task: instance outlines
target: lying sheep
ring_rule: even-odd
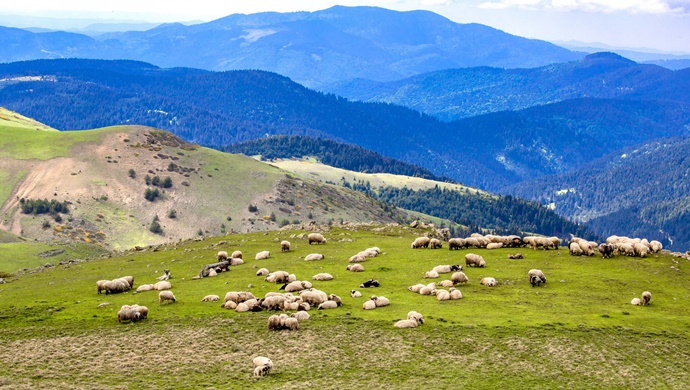
[[[219,301],[219,299],[220,299],[218,295],[207,295],[203,298],[202,298],[201,302],[212,302]]]
[[[309,313],[306,311],[298,311],[295,313],[291,314],[290,318],[291,317],[296,319],[299,321],[303,321],[309,319],[310,317]]]
[[[438,278],[439,276],[439,275],[436,271],[432,270],[426,272],[424,278]]]
[[[644,291],[641,297],[642,305],[646,306],[647,304],[648,306],[651,299],[651,292],[647,291]]]
[[[331,274],[327,273],[321,273],[314,275],[312,279],[314,280],[321,281],[328,281],[333,279],[333,277]]]
[[[324,259],[324,255],[323,254],[313,253],[308,255],[303,259],[306,261],[315,261]]]
[[[409,311],[407,317],[407,319],[398,321],[394,324],[395,327],[400,328],[414,328],[424,323],[423,316],[419,313],[415,311]]]
[[[437,286],[444,287],[450,287],[454,286],[454,283],[450,280],[444,280],[437,283]]]
[[[165,302],[170,302],[175,303],[176,299],[174,295],[171,291],[161,291],[159,294],[158,298],[159,304],[163,304]]]
[[[390,302],[388,298],[381,296],[372,296],[370,299],[375,302],[376,307],[381,307],[390,305]]]
[[[235,302],[231,300],[229,300],[222,304],[221,307],[227,309],[232,310],[236,309],[236,308],[238,304]]]
[[[636,305],[638,306],[642,305],[640,298],[633,298],[631,302],[632,305]]]
[[[436,288],[435,284],[432,283],[423,287],[418,291],[420,295],[434,295],[436,292]]]
[[[233,258],[237,258],[242,259],[243,257],[243,255],[241,251],[237,250],[233,252],[230,257]]]
[[[312,283],[307,281],[295,281],[288,283],[281,287],[280,289],[285,290],[285,292],[298,292],[312,287]]]
[[[437,272],[439,274],[452,273],[450,272],[460,271],[463,269],[461,265],[438,265],[433,268],[433,271]]]
[[[269,258],[270,256],[270,251],[260,251],[262,252],[258,252],[255,256],[255,260],[264,260]]]
[[[492,287],[497,286],[497,282],[495,279],[495,278],[490,277],[486,277],[481,279],[480,284],[488,287]]]
[[[364,267],[361,264],[357,263],[355,264],[347,265],[346,270],[353,272],[362,272],[364,271]]]
[[[328,296],[322,291],[315,289],[310,290],[304,290],[300,292],[300,299],[304,302],[314,306],[318,306],[328,300]]]
[[[461,291],[453,287],[452,286],[449,290],[450,301],[451,300],[455,300],[462,299],[462,295]]]
[[[322,234],[318,233],[311,233],[307,236],[308,240],[308,244],[311,245],[314,243],[319,244],[325,244],[328,242],[327,241]]]
[[[244,264],[244,263],[243,259],[239,258],[231,258],[229,262],[229,265],[232,266],[236,266]]]
[[[329,300],[324,302],[318,306],[318,310],[333,309],[338,307],[338,304],[334,301]]]
[[[440,289],[438,290],[436,290],[436,297],[438,301],[450,300],[450,295],[449,291]]]
[[[291,250],[291,244],[289,241],[283,240],[285,241],[281,241],[280,246],[281,244],[281,250],[282,252],[286,252]]]
[[[367,249],[363,251],[362,251],[357,254],[366,258],[373,258],[378,256],[379,252],[376,251],[372,249]]]
[[[453,273],[450,280],[455,284],[467,283],[469,281],[468,277],[464,274],[465,273],[460,271],[458,272]]]
[[[239,292],[227,292],[224,298],[224,302],[232,301],[238,304],[242,302],[246,301],[250,299],[255,299],[255,297],[251,292],[241,291]]]
[[[142,292],[155,290],[155,288],[153,284],[142,284],[144,285],[140,285],[136,290],[136,292]]]
[[[267,276],[269,273],[268,269],[266,268],[261,268],[256,272],[256,276]]]
[[[171,283],[168,281],[158,281],[160,282],[156,282],[153,286],[153,289],[158,291],[167,290],[171,289]]]
[[[360,285],[359,287],[361,288],[378,287],[380,286],[380,282],[379,284],[378,280],[371,279],[361,284]]]
[[[362,297],[362,293],[356,290],[351,290],[350,295],[353,298],[357,298]]]
[[[381,253],[381,250],[377,247],[373,247],[365,249],[365,251],[372,251],[376,253],[378,255],[382,254]]]
[[[439,239],[433,238],[432,238],[429,243],[429,247],[432,249],[438,249],[442,248],[442,243]]]
[[[486,265],[485,261],[482,256],[476,254],[470,253],[469,253],[465,255],[466,266],[473,266],[482,268]]]
[[[411,247],[413,249],[422,248],[428,248],[430,242],[430,238],[426,237],[421,237],[417,238],[412,242]]]
[[[349,262],[352,263],[356,263],[365,262],[367,258],[362,254],[357,254],[350,257]]]
[[[364,302],[362,306],[363,310],[372,310],[376,308],[377,307],[375,302],[372,300],[368,300]]]

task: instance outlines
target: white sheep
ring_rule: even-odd
[[[323,254],[313,253],[308,255],[303,259],[306,261],[315,261],[324,259],[324,255]]]
[[[331,274],[327,273],[320,273],[318,274],[313,276],[312,280],[323,281],[328,281],[333,279],[333,277]]]
[[[415,284],[417,285],[410,286],[409,285],[408,290],[416,293],[419,293],[420,290],[426,286],[423,284]]]
[[[646,306],[647,304],[648,306],[651,299],[651,292],[647,291],[645,291],[642,293],[641,302],[642,300],[642,305]]]
[[[359,263],[355,263],[355,264],[348,265],[346,268],[346,270],[353,272],[362,272],[364,271],[364,267],[360,264]]]
[[[223,261],[229,258],[227,251],[219,251],[217,254],[217,260],[219,261]]]
[[[357,298],[362,297],[362,293],[356,290],[351,290],[350,295],[353,298]]]
[[[486,277],[481,279],[480,284],[488,287],[492,287],[497,286],[497,282],[495,278],[490,277]]]
[[[256,276],[267,276],[269,273],[268,269],[266,268],[261,268],[256,272]]]
[[[438,290],[436,290],[436,297],[438,301],[450,300],[450,295],[449,291],[440,289]]]
[[[106,291],[106,283],[110,281],[107,280],[99,280],[96,282],[97,286],[97,293],[100,294],[102,290],[103,291]]]
[[[242,259],[243,257],[243,255],[241,251],[237,250],[233,252],[230,257],[233,258],[237,258]]]
[[[503,247],[503,243],[492,243],[494,242],[490,243],[486,246],[486,249],[491,250],[495,249],[499,249]]]
[[[464,274],[464,272],[459,271],[454,273],[453,273],[451,277],[451,281],[455,284],[464,283],[470,282],[469,281],[468,277]]]
[[[640,298],[633,298],[631,302],[632,305],[635,305],[640,306],[642,304]]]
[[[411,248],[413,249],[422,248],[420,247],[428,248],[430,242],[430,238],[426,237],[417,237],[411,244]]]
[[[155,288],[153,284],[144,284],[137,287],[136,292],[143,292],[148,291],[155,290]]]
[[[288,241],[284,240],[280,242],[281,247],[281,251],[285,252],[291,250],[291,243]]]
[[[158,281],[160,282],[156,282],[153,286],[154,290],[162,291],[163,290],[168,290],[172,288],[171,283],[168,281]]]
[[[312,246],[312,243],[321,244],[325,244],[328,242],[327,241],[322,234],[318,233],[311,233],[307,236],[308,240],[308,244]]]
[[[350,263],[356,263],[365,262],[367,258],[363,255],[358,253],[358,254],[352,256],[349,260]]]
[[[176,299],[174,295],[171,291],[165,290],[167,291],[161,291],[159,294],[158,299],[160,305],[164,302],[170,302],[175,303]]]
[[[362,306],[363,310],[372,310],[377,308],[376,303],[372,300],[368,300],[364,302]]]
[[[291,317],[296,319],[299,321],[303,321],[309,319],[310,317],[309,313],[306,311],[298,311],[295,313],[291,314]]]
[[[337,302],[330,300],[324,302],[318,306],[318,310],[333,309],[338,307],[338,306]]]
[[[482,256],[476,254],[470,253],[469,253],[465,255],[466,266],[473,266],[482,268],[486,265],[485,261]]]
[[[219,299],[220,299],[218,295],[207,295],[200,301],[205,302],[212,302],[219,301]]]
[[[255,260],[264,260],[269,258],[270,256],[270,251],[260,251],[262,252],[258,252],[255,256]]]
[[[390,303],[389,299],[383,296],[372,296],[370,299],[375,302],[376,307],[382,307],[390,305]]]
[[[424,278],[438,278],[439,276],[439,275],[436,271],[432,270],[431,271],[427,271],[424,276]]]
[[[225,303],[221,305],[221,307],[227,309],[232,310],[236,309],[237,305],[237,303],[233,301],[229,300],[231,301],[226,301]]]
[[[437,286],[444,287],[450,287],[454,286],[454,283],[450,280],[444,280],[437,283]]]
[[[458,265],[438,265],[433,268],[433,271],[437,272],[439,274],[450,273],[456,271],[460,271],[462,270],[462,266]]]
[[[449,290],[450,299],[453,300],[463,299],[462,298],[462,294],[460,291],[453,287],[452,286]]]

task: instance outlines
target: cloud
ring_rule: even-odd
[[[424,6],[434,6],[445,5],[443,6],[451,5],[458,2],[456,1],[458,0],[420,0],[420,4]]]
[[[638,14],[656,14],[679,13],[686,13],[690,12],[690,0],[496,0],[482,3],[478,5],[479,8],[490,9],[525,8],[530,9],[549,9],[561,11],[579,11],[605,13],[624,12]]]

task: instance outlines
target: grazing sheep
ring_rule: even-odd
[[[309,319],[310,317],[309,313],[306,311],[298,311],[295,313],[291,314],[291,316],[289,317],[297,319],[299,321],[303,321]]]
[[[524,259],[524,255],[523,257],[522,253],[519,252],[515,254],[509,254],[508,257],[510,259]]]
[[[494,243],[492,242],[486,246],[486,249],[492,250],[495,249],[499,249],[503,247],[503,243],[497,242],[499,243]]]
[[[163,290],[168,290],[172,287],[170,282],[168,281],[158,281],[160,282],[156,282],[153,286],[154,290],[162,291]]]
[[[367,258],[362,254],[357,254],[350,257],[349,262],[352,263],[356,263],[365,262]]]
[[[464,274],[465,273],[460,271],[458,272],[453,273],[450,280],[455,284],[467,283],[469,281],[468,277]]]
[[[576,242],[571,242],[569,245],[569,252],[571,256],[582,256],[584,252],[583,251],[579,244]]]
[[[313,261],[325,259],[323,254],[314,253],[308,255],[303,259],[306,261]]]
[[[264,260],[269,258],[270,256],[270,251],[261,251],[255,255],[255,260]]]
[[[217,259],[219,262],[222,261],[226,260],[230,257],[229,256],[227,252],[228,251],[219,251],[217,254]]]
[[[271,369],[270,367],[264,366],[254,367],[253,376],[255,377],[259,377],[268,375]]]
[[[558,250],[559,247],[561,242],[560,238],[553,236],[552,237],[548,237],[547,240],[550,241],[550,246],[557,250]]]
[[[99,280],[96,282],[97,288],[97,293],[100,294],[102,290],[103,291],[106,291],[106,283],[110,281],[107,280]]]
[[[451,238],[448,242],[449,250],[458,250],[464,248],[466,244],[465,240],[461,238]]]
[[[455,300],[462,299],[462,294],[460,291],[453,287],[452,286],[449,290],[450,301],[451,300]]]
[[[138,309],[132,306],[127,305],[123,305],[117,314],[118,323],[125,321],[135,322],[141,319],[141,314]]]
[[[220,299],[218,295],[208,295],[201,299],[202,302],[212,302],[219,301],[219,299]]]
[[[264,298],[260,305],[260,306],[268,311],[276,311],[282,309],[286,300],[285,296],[279,295],[271,296]]]
[[[362,306],[363,310],[372,310],[376,308],[377,307],[375,302],[372,300],[368,300],[364,302]]]
[[[631,300],[631,304],[633,305],[637,305],[638,306],[642,305],[640,298],[634,298]]]
[[[426,272],[424,278],[438,278],[439,276],[439,275],[436,271],[432,270]]]
[[[153,284],[143,284],[145,285],[140,285],[136,290],[136,292],[143,292],[148,291],[155,290],[155,288]]]
[[[539,285],[542,283],[546,284],[546,279],[544,273],[540,270],[536,269],[532,269],[528,271],[528,277],[533,288],[535,285]]]
[[[490,277],[486,277],[481,279],[480,284],[484,285],[488,287],[493,287],[497,285],[497,280],[496,282],[495,278]]]
[[[603,258],[610,258],[613,254],[614,250],[614,246],[611,244],[603,243],[598,246],[598,249]]]
[[[134,282],[134,278],[131,276],[126,276],[122,277],[115,280],[121,280],[127,283],[130,289],[133,287]]]
[[[241,251],[237,250],[233,252],[230,257],[233,258],[237,258],[242,259],[243,257],[243,255]]]
[[[364,271],[364,267],[361,264],[357,263],[355,264],[347,265],[346,270],[353,272],[362,272]]]
[[[255,297],[251,292],[247,292],[243,291],[241,292],[227,292],[224,298],[224,302],[232,301],[238,304],[242,302],[244,302],[250,299],[255,299]]]
[[[430,240],[429,247],[432,249],[438,249],[442,248],[442,242],[439,240],[435,238],[433,238]]]
[[[641,297],[642,305],[646,306],[647,304],[648,306],[651,299],[651,292],[647,291],[644,291]]]
[[[264,268],[260,268],[256,273],[256,276],[267,276],[269,273],[268,269]]]
[[[318,310],[333,309],[338,307],[338,304],[334,301],[330,301],[330,300],[324,302],[318,306]]]
[[[380,282],[379,284],[378,280],[371,279],[363,283],[359,286],[361,288],[378,287],[380,286]]]
[[[649,252],[649,248],[646,246],[640,243],[634,243],[632,244],[634,252],[636,256],[644,258]]]
[[[650,250],[653,252],[651,253],[656,253],[660,252],[663,248],[663,247],[662,243],[656,240],[653,240],[649,242]]]
[[[282,252],[286,252],[291,250],[291,244],[289,241],[283,240],[285,241],[281,241],[280,246],[281,244],[281,250]]]
[[[325,244],[328,242],[327,241],[322,234],[318,233],[311,233],[307,236],[308,240],[308,244],[312,246],[312,243],[321,244]]]
[[[485,261],[482,256],[475,254],[469,253],[465,255],[466,266],[473,266],[482,268],[486,265]]]
[[[372,296],[370,299],[376,303],[374,304],[378,307],[381,307],[390,305],[390,301],[386,297],[380,296]]]
[[[353,298],[357,298],[362,297],[362,293],[356,290],[351,290],[350,295]]]
[[[414,240],[411,245],[411,248],[415,249],[423,247],[424,248],[428,248],[429,245],[431,240],[427,237],[419,237]]]
[[[449,291],[440,289],[438,290],[436,290],[436,297],[438,301],[450,300],[450,295]]]
[[[298,330],[299,324],[298,325],[299,322],[297,318],[295,318],[289,317],[284,320],[284,323],[285,329],[290,330]]]
[[[463,266],[459,265],[438,265],[433,268],[433,271],[438,272],[436,273],[441,274],[450,273],[456,271],[461,271]]]
[[[288,282],[289,277],[290,273],[289,275],[286,271],[274,271],[274,272],[267,275],[265,279],[266,282],[273,283],[284,283]]]
[[[159,304],[170,301],[170,302],[175,303],[176,299],[174,295],[171,291],[161,291],[158,298]]]
[[[106,295],[115,293],[119,293],[127,291],[131,288],[128,283],[124,281],[119,279],[114,280],[108,281],[104,284],[105,290]]]
[[[321,273],[314,275],[312,279],[314,280],[323,281],[328,281],[333,279],[333,277],[331,274],[327,273]]]
[[[589,242],[584,240],[580,240],[578,243],[582,251],[583,255],[589,256],[593,256],[594,252],[593,248]]]
[[[616,249],[617,249],[619,254],[623,254],[627,256],[635,256],[635,251],[633,245],[626,242],[624,242],[616,245]]]
[[[450,280],[444,280],[437,283],[437,286],[444,287],[450,287],[454,286],[454,283]]]

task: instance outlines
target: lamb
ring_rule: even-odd
[[[386,297],[380,296],[372,296],[370,299],[375,302],[376,307],[381,307],[390,305],[390,301]]]
[[[466,266],[473,266],[482,268],[486,265],[485,261],[482,256],[475,254],[469,253],[465,255]]]
[[[253,376],[257,377],[261,376],[265,376],[269,374],[270,370],[270,368],[266,366],[257,366],[259,367],[255,367],[253,372]]]
[[[462,299],[462,295],[461,291],[453,287],[452,286],[449,290],[450,299],[453,300],[455,300]]]
[[[380,285],[380,284],[377,280],[371,279],[363,283],[359,286],[360,288],[379,287]]]
[[[493,287],[497,285],[497,280],[496,282],[495,278],[490,277],[486,277],[481,279],[480,284],[484,285],[488,287]]]
[[[283,252],[286,252],[291,250],[291,243],[288,241],[284,240],[280,242],[281,247],[281,251]]]
[[[270,256],[270,251],[261,251],[255,255],[255,260],[264,260],[269,258]]]
[[[455,284],[466,283],[470,280],[468,278],[463,272],[459,271],[452,274],[451,279],[451,281]]]
[[[612,244],[609,244],[603,243],[598,246],[598,249],[603,258],[609,258],[613,255],[614,247]]]
[[[412,242],[411,247],[413,249],[421,248],[422,247],[427,249],[431,240],[427,237],[420,237],[418,238],[417,238]]]
[[[368,300],[364,302],[362,306],[363,310],[372,310],[376,308],[377,307],[375,302],[372,300]]]
[[[218,295],[207,295],[203,298],[202,298],[201,302],[212,302],[219,301],[219,299],[220,299]]]
[[[269,273],[268,269],[266,268],[261,268],[256,272],[256,276],[267,276]]]
[[[569,245],[569,252],[571,256],[582,256],[584,252],[583,251],[579,244],[576,242],[571,242]]]
[[[651,299],[651,292],[647,291],[644,291],[641,297],[642,305],[646,306],[647,304],[648,306]]]
[[[437,249],[442,248],[442,242],[439,240],[435,238],[432,238],[430,241],[429,245],[431,249]]]
[[[171,283],[168,281],[158,281],[160,282],[156,282],[153,286],[154,290],[162,291],[163,290],[167,290],[171,289]]]
[[[158,297],[159,304],[163,304],[165,302],[170,302],[175,303],[176,299],[174,295],[171,291],[161,291],[159,294],[159,299]]]
[[[308,244],[311,245],[314,243],[319,244],[325,244],[328,242],[327,241],[322,234],[318,233],[311,233],[307,236],[308,240]]]
[[[310,317],[309,313],[306,311],[297,311],[297,312],[292,314],[290,317],[297,319],[299,321],[303,321],[309,319]]]
[[[444,287],[450,287],[454,286],[454,283],[450,280],[444,280],[437,283],[437,286]]]
[[[433,268],[433,271],[437,272],[439,274],[450,273],[456,271],[460,271],[462,270],[462,266],[458,265],[438,265]]]
[[[323,254],[313,253],[308,255],[303,259],[306,261],[313,261],[325,259]]]
[[[321,281],[325,281],[332,280],[333,278],[333,276],[331,274],[327,273],[320,273],[315,275],[314,275],[312,279],[315,280]]]
[[[503,243],[502,243],[498,242],[500,243],[492,243],[488,244],[486,248],[490,250],[497,249],[499,249],[503,247]]]
[[[538,286],[542,283],[546,284],[546,279],[542,271],[537,269],[532,269],[528,271],[528,277],[532,286],[533,287]]]
[[[263,366],[267,366],[272,368],[273,366],[272,360],[269,358],[261,356],[259,356],[253,359],[253,363],[255,367]]]
[[[230,257],[233,258],[237,258],[242,259],[243,257],[243,255],[241,251],[237,250],[233,252]]]
[[[364,271],[364,267],[361,264],[357,263],[355,264],[347,265],[346,270],[353,272],[362,272]]]
[[[640,298],[633,298],[631,302],[632,305],[636,305],[638,306],[642,305]]]
[[[356,290],[351,290],[350,295],[353,298],[357,298],[362,297],[362,293]]]
[[[449,250],[458,250],[464,248],[466,244],[465,240],[461,238],[451,238],[448,242]]]
[[[365,262],[367,257],[361,254],[357,254],[350,257],[349,262],[352,263],[356,263]]]
[[[329,300],[324,302],[318,306],[318,310],[333,309],[338,307],[338,305],[335,301],[331,301]]]
[[[222,261],[226,260],[230,257],[229,256],[227,252],[228,251],[219,251],[217,254],[217,259],[219,262]]]
[[[424,278],[438,278],[439,276],[439,275],[436,271],[432,270],[433,271],[427,271],[425,274]]]
[[[337,306],[342,306],[343,303],[341,298],[337,295],[335,294],[331,294],[327,297],[329,301],[333,301],[337,303]]]

